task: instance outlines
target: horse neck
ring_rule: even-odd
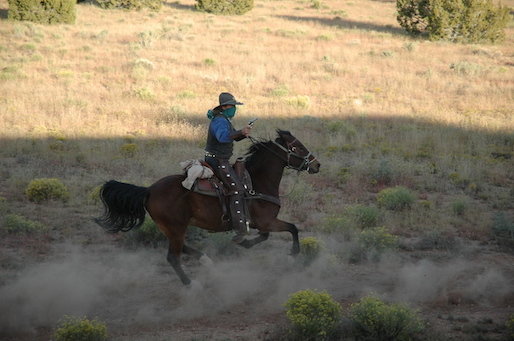
[[[279,195],[279,188],[286,162],[276,156],[270,155],[265,161],[247,168],[248,171],[252,179],[253,189],[257,192],[278,197]]]

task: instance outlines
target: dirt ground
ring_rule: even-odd
[[[203,267],[194,259],[184,258],[185,271],[197,282],[190,288],[184,287],[165,259],[166,249],[127,249],[121,241],[122,235],[106,235],[100,229],[90,233],[89,238],[103,242],[85,243],[50,236],[48,240],[6,235],[2,239],[0,284],[0,340],[50,340],[59,320],[65,315],[96,317],[106,323],[111,340],[278,340],[277,335],[289,325],[283,306],[290,294],[300,290],[325,290],[342,305],[344,314],[348,313],[351,304],[368,295],[374,294],[387,302],[405,302],[414,309],[418,309],[421,317],[427,322],[432,340],[508,340],[505,323],[514,310],[514,256],[500,252],[495,245],[463,244],[457,252],[410,251],[406,249],[394,255],[385,256],[377,263],[350,264],[336,261],[329,255],[347,246],[327,237],[327,254],[308,267],[298,266],[287,256],[291,241],[288,235],[272,235],[268,241],[248,250],[243,249],[230,257],[211,257],[215,264],[210,268]],[[28,266],[18,266],[29,254],[34,261]]]

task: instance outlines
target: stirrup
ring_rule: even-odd
[[[245,241],[246,240],[245,235],[236,234],[236,235],[231,238],[231,242],[232,241],[236,243],[239,244]]]

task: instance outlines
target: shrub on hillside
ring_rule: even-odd
[[[321,252],[325,247],[323,241],[315,237],[307,237],[300,240],[300,254],[303,259],[304,265],[308,265],[319,256]]]
[[[379,207],[387,209],[393,211],[401,211],[406,209],[410,209],[415,200],[415,196],[413,192],[407,188],[402,186],[396,186],[398,187],[384,189],[378,193],[377,200]]]
[[[505,37],[505,28],[510,19],[509,8],[497,5],[491,0],[397,0],[397,20],[412,36],[427,32],[432,40],[443,40],[466,43],[494,43],[503,41]]]
[[[382,255],[386,252],[396,251],[398,244],[397,237],[392,235],[383,227],[377,227],[375,228],[365,229],[358,235],[357,239],[350,249],[350,262],[354,263],[358,263],[365,260],[379,261]]]
[[[514,252],[514,219],[510,217],[507,213],[503,212],[499,212],[495,214],[493,219],[492,228],[493,232],[497,239],[500,246],[507,251]]]
[[[8,14],[8,20],[28,21],[43,24],[75,24],[76,16],[75,6],[76,0],[8,0],[9,5]]]
[[[54,336],[55,341],[74,341],[78,340],[85,341],[104,341],[108,339],[106,323],[100,322],[96,319],[90,320],[86,317],[82,318],[65,316],[58,329],[55,331]]]
[[[58,179],[54,178],[44,178],[31,181],[25,191],[26,194],[29,199],[30,200],[36,203],[40,203],[51,200],[57,200],[65,202],[69,199],[69,194],[68,190],[64,184]]]
[[[398,341],[407,340],[412,340],[414,335],[422,331],[424,326],[416,311],[412,311],[407,307],[401,304],[392,304],[388,305],[378,298],[369,296],[362,299],[357,303],[352,305],[350,311],[349,316],[353,332],[356,338],[360,340],[394,340]]]
[[[502,42],[505,38],[505,28],[510,18],[509,9],[500,5],[498,6],[491,0],[432,0],[429,19],[430,38],[433,40],[442,40],[466,43],[491,43]]]
[[[101,7],[105,9],[116,9],[137,10],[148,9],[154,11],[159,11],[162,7],[163,0],[97,0]]]
[[[297,334],[296,340],[323,340],[327,339],[336,332],[341,323],[342,314],[341,307],[329,294],[324,291],[320,292],[308,290],[303,291],[299,291],[290,295],[289,299],[285,302],[284,306],[286,310],[286,314],[294,328],[293,333]]]
[[[195,8],[199,11],[220,15],[241,15],[246,13],[252,10],[254,5],[254,0],[196,0]]]
[[[49,229],[41,223],[34,221],[28,219],[22,216],[15,214],[10,214],[5,217],[5,220],[3,226],[3,230],[7,231],[7,232],[12,234],[21,233],[31,234],[41,232],[45,232]]]
[[[119,147],[120,152],[124,158],[133,158],[139,151],[140,150],[138,145],[134,143],[127,143]]]

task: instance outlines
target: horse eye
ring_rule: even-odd
[[[293,152],[296,151],[296,147],[293,146],[291,149]]]

